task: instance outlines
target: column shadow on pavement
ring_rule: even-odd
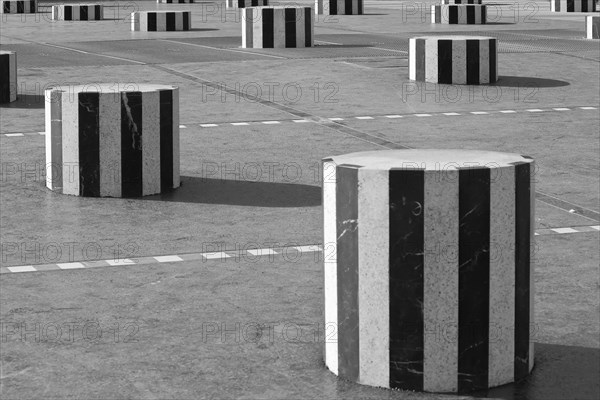
[[[490,84],[490,86],[518,87],[529,88],[542,88],[559,87],[568,86],[571,84],[568,82],[559,80],[543,78],[500,75],[497,82]]]

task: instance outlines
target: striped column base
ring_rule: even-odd
[[[441,4],[482,4],[482,0],[441,0]]]
[[[472,36],[432,36],[426,37],[409,38],[409,79],[426,82],[448,84],[464,84],[473,85],[494,83],[498,80],[497,49],[497,39],[492,37]]]
[[[158,0],[155,2],[159,3],[170,4],[190,4],[194,3],[194,0]]]
[[[318,15],[360,15],[364,14],[364,0],[315,0],[315,13]]]
[[[487,13],[485,5],[473,4],[443,4],[439,5],[431,5],[431,22],[437,24],[485,24]]]
[[[293,48],[312,47],[314,39],[314,20],[311,7],[296,7],[279,6],[275,7],[248,7],[242,9],[242,48]]]
[[[0,103],[9,103],[17,100],[17,56],[16,52],[6,51],[0,51]]]
[[[66,89],[46,89],[46,153],[47,175],[46,186],[53,191],[70,195],[90,197],[136,197],[162,193],[180,186],[179,157],[179,92],[176,86],[141,84],[112,84],[75,85]]]
[[[191,28],[191,11],[140,11],[131,13],[131,31],[189,31]]]
[[[586,16],[586,35],[587,39],[600,39],[600,16]]]
[[[99,4],[75,4],[73,5],[56,5],[52,6],[52,20],[78,21],[99,20],[103,20],[103,6]]]
[[[0,0],[0,14],[20,14],[37,13],[37,0]]]
[[[551,8],[551,12],[593,12],[597,11],[596,0],[550,0]]]
[[[229,9],[234,9],[251,7],[264,6],[268,6],[269,4],[269,0],[226,0],[226,8]]]
[[[533,159],[521,155],[481,151],[441,150],[390,150],[349,154],[323,159],[325,338],[324,356],[326,365],[337,376],[365,385],[430,392],[467,392],[502,385],[526,377],[533,368],[534,353],[529,331],[533,320],[533,256],[534,214]]]

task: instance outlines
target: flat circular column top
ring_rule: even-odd
[[[276,10],[283,9],[300,9],[311,8],[313,7],[306,5],[308,6],[257,6],[245,7],[246,9],[250,8],[255,9],[278,9]]]
[[[120,92],[118,93],[127,92],[153,92],[163,90],[173,90],[178,88],[177,86],[160,84],[136,83],[91,83],[93,84],[79,85],[73,85],[59,86],[47,89],[46,92],[59,91],[71,93],[113,93]]]
[[[102,4],[98,3],[78,3],[76,4],[66,4],[54,5],[51,7],[72,6],[78,6],[76,7],[85,6],[102,6]]]
[[[325,158],[324,161],[331,161],[338,165],[344,164],[359,168],[375,169],[379,170],[400,169],[428,170],[432,171],[475,168],[495,168],[511,166],[517,163],[529,163],[534,162],[532,158],[518,154],[489,151],[450,149],[445,150],[435,149],[409,149],[405,150],[387,150],[359,152]]]
[[[409,39],[413,40],[420,39],[435,41],[433,40],[450,40],[454,41],[475,40],[483,40],[498,39],[494,37],[479,36],[459,35],[446,35],[444,36],[429,36],[413,37]]]
[[[137,11],[130,13],[133,14],[146,14],[150,13],[155,14],[174,13],[178,13],[191,12],[190,10],[148,10],[146,11]],[[175,4],[177,3],[173,3],[171,4]]]

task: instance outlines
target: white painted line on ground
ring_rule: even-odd
[[[231,256],[223,252],[216,252],[212,253],[204,253],[200,254],[206,259],[217,259],[230,258]]]
[[[217,124],[200,124],[201,127],[216,127],[220,125]]]
[[[188,127],[184,125],[183,125],[179,125],[180,130],[182,127],[184,129]]]
[[[305,252],[316,252],[321,251],[321,246],[317,245],[309,245],[305,246],[300,246],[294,247],[296,250],[302,253]]]
[[[360,117],[355,117],[356,119],[363,120],[371,120],[375,118],[368,116],[358,116]]]
[[[596,225],[598,226],[590,226],[590,228],[597,230],[599,230],[600,232],[600,225]]]
[[[476,112],[471,112],[471,114],[478,115],[482,115],[489,114],[488,112],[482,111],[474,111]]]
[[[39,135],[45,135],[45,132],[38,132]]]
[[[176,262],[183,261],[183,259],[178,256],[174,255],[171,255],[167,256],[157,256],[153,257],[156,261],[161,262]]]
[[[553,228],[551,230],[557,233],[574,233],[578,232],[578,231],[572,228]]]
[[[105,260],[109,265],[114,266],[129,265],[136,264],[133,260],[129,259],[125,259],[121,260]]]
[[[331,121],[341,121],[345,120],[343,118],[335,117],[333,118],[327,118]]]
[[[16,266],[14,267],[7,267],[8,270],[12,272],[33,272],[37,270],[32,266]]]
[[[532,112],[542,112],[545,110],[539,109],[528,109],[525,111]]]
[[[86,266],[79,262],[72,262],[68,263],[58,263],[57,266],[61,269],[73,269],[86,268],[84,267]]]
[[[595,110],[598,108],[596,107],[580,107],[580,109],[585,110]]]
[[[236,123],[231,123],[231,125],[236,126],[245,126],[250,124],[246,122],[238,122]]]
[[[414,116],[419,117],[429,117],[433,115],[431,114],[414,114]]]
[[[398,118],[402,118],[404,116],[398,115],[387,115],[384,117],[392,119]]]
[[[293,120],[293,122],[298,123],[303,123],[312,122],[309,120],[301,119],[303,120]]]
[[[9,137],[13,137],[24,136],[24,134],[22,133],[8,133],[10,134],[5,134],[5,136]]]
[[[282,122],[278,121],[263,121],[260,123],[265,124],[279,124]]]
[[[252,255],[257,256],[273,255],[278,254],[280,254],[269,248],[264,248],[266,249],[256,249],[248,250],[246,251]]]
[[[568,111],[571,109],[569,108],[553,108],[553,110],[558,111]]]
[[[498,112],[502,113],[516,113],[516,111],[514,110],[502,110]]]
[[[460,113],[450,112],[448,113],[443,113],[443,115],[450,116],[457,116],[461,115]]]

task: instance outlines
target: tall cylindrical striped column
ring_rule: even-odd
[[[71,5],[56,5],[52,6],[52,20],[78,21],[99,20],[103,20],[103,6],[100,4],[73,4]]]
[[[242,9],[242,48],[293,48],[312,47],[314,40],[314,20],[311,7],[295,7],[279,6],[273,7],[248,7]]]
[[[586,35],[587,39],[600,39],[600,16],[586,16]]]
[[[17,56],[16,52],[0,50],[0,103],[9,103],[17,100]]]
[[[144,84],[96,84],[75,86],[64,89],[46,89],[46,153],[47,175],[46,186],[51,190],[66,194],[90,197],[136,197],[161,193],[180,186],[179,160],[179,92],[176,86]]]
[[[596,0],[550,0],[551,8],[551,12],[593,12],[597,11]]]
[[[174,4],[185,4],[194,3],[194,0],[157,0],[157,3]]]
[[[37,0],[0,0],[0,14],[4,14],[15,13],[20,14],[37,13]]]
[[[533,320],[533,257],[534,213],[533,160],[525,156],[495,152],[452,150],[390,150],[349,154],[323,159],[325,350],[325,365],[336,375],[365,385],[431,392],[465,392],[502,385],[527,376],[533,367],[533,345],[529,330]]]
[[[315,13],[318,15],[360,15],[364,14],[364,0],[315,0]]]
[[[479,4],[440,4],[440,5],[431,5],[431,22],[437,24],[486,24],[487,13],[486,6]]]
[[[268,6],[269,4],[269,0],[226,0],[226,8],[229,9],[234,9],[252,7],[264,6]]]
[[[410,38],[409,43],[409,79],[419,81],[448,84],[466,84],[470,85],[485,84],[496,82],[498,78],[497,51],[497,39],[492,37],[470,36],[460,36],[434,36]]]
[[[189,31],[191,28],[191,11],[139,11],[131,13],[131,31]]]
[[[441,0],[441,4],[482,4],[482,0]]]

